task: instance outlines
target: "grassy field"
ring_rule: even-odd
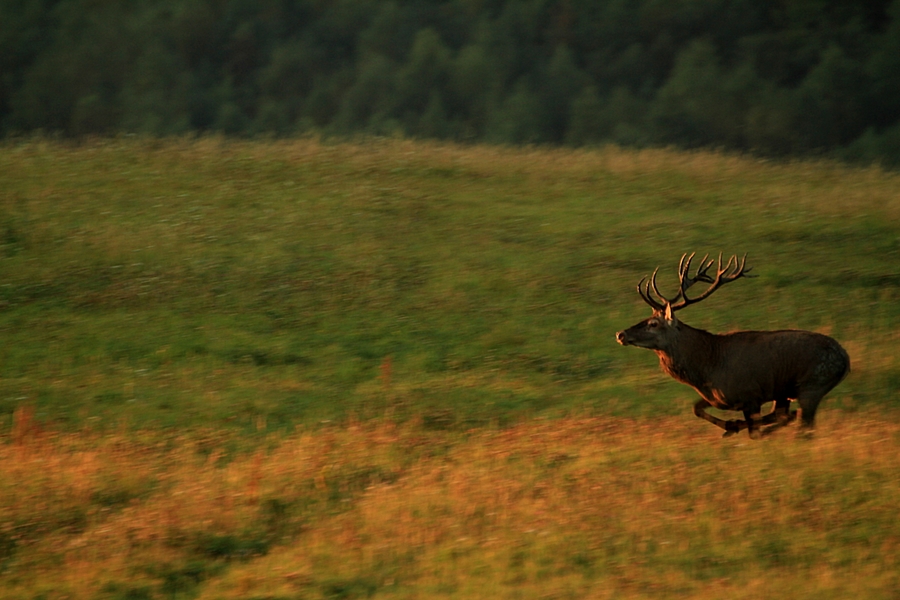
[[[210,138],[193,140],[105,140],[74,145],[42,140],[0,145],[0,500],[0,589],[4,598],[125,598],[590,597],[892,597],[899,585],[900,366],[895,358],[900,318],[900,175],[823,163],[778,164],[719,154],[663,151],[504,149],[389,140],[336,144],[313,140],[242,142]],[[694,326],[712,330],[802,328],[833,334],[850,352],[854,372],[822,404],[815,440],[795,440],[791,429],[754,443],[742,435],[721,441],[716,428],[689,415],[695,392],[662,375],[651,352],[616,346],[613,334],[650,313],[633,289],[640,277],[662,265],[660,284],[671,291],[679,256],[694,251],[747,253],[757,278],[738,281],[680,316]]]

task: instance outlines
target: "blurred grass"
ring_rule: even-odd
[[[0,587],[5,598],[364,598],[368,597],[561,598],[892,598],[900,581],[900,534],[896,522],[900,426],[865,411],[846,421],[824,412],[816,439],[798,440],[785,434],[761,441],[710,438],[685,416],[638,420],[605,417],[532,420],[503,429],[478,428],[465,435],[424,429],[420,423],[374,420],[322,427],[272,439],[270,447],[227,460],[219,449],[205,453],[196,437],[163,444],[120,434],[48,434],[23,426],[30,422],[19,414],[15,443],[0,445],[0,511],[5,525],[0,540]]]
[[[146,598],[577,597],[890,598],[898,587],[896,504],[900,371],[896,358],[900,273],[900,176],[815,162],[779,164],[707,152],[505,149],[387,140],[332,145],[315,139],[261,142],[204,139],[117,139],[72,144],[40,139],[0,144],[0,440],[0,596],[12,598]],[[686,322],[715,331],[799,327],[833,334],[850,352],[854,371],[823,403],[817,439],[802,442],[785,432],[755,444],[740,435],[728,440],[690,414],[694,392],[661,374],[652,353],[616,346],[614,333],[649,314],[633,286],[659,264],[662,286],[670,290],[681,253],[749,252],[755,274],[684,313]]]
[[[664,378],[650,353],[618,348],[612,334],[648,314],[633,288],[640,277],[661,264],[663,285],[672,285],[677,258],[684,252],[748,252],[758,279],[740,282],[683,316],[690,324],[711,329],[799,327],[831,332],[851,350],[855,373],[824,406],[894,405],[900,372],[893,359],[898,312],[900,209],[897,175],[824,163],[775,164],[727,155],[662,151],[499,149],[389,140],[333,145],[316,140],[249,142],[204,138],[164,140],[119,139],[73,145],[45,140],[8,142],[0,148],[0,328],[0,416],[27,402],[58,427],[80,427],[89,419],[98,427],[228,427],[243,433],[356,416],[406,418],[422,414],[444,427],[466,427],[543,414],[671,414],[684,412],[693,393]],[[388,383],[381,375],[384,362],[392,364]]]

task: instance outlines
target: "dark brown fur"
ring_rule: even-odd
[[[802,425],[806,429],[813,426],[818,403],[849,373],[850,361],[846,352],[833,338],[813,332],[797,330],[767,331],[746,331],[717,335],[691,327],[675,318],[671,311],[655,310],[653,316],[617,334],[617,341],[623,345],[633,345],[655,350],[663,370],[677,380],[694,388],[702,398],[694,407],[695,414],[725,429],[727,436],[746,427],[751,437],[757,437],[759,425],[775,423],[780,427],[793,419],[788,406],[795,399],[801,407]],[[724,421],[706,413],[709,406],[719,409],[742,411],[746,421]],[[761,405],[775,401],[773,412],[760,418]]]

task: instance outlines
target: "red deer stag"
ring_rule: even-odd
[[[786,425],[797,416],[790,411],[790,400],[797,400],[801,410],[801,428],[812,428],[818,404],[849,372],[850,361],[847,353],[833,338],[817,333],[799,330],[765,331],[741,331],[720,335],[693,328],[676,318],[675,312],[705,299],[723,285],[745,276],[750,270],[746,265],[746,255],[740,260],[735,254],[723,265],[720,253],[715,277],[707,273],[716,261],[704,256],[694,276],[689,273],[694,254],[682,256],[678,270],[680,289],[671,301],[661,294],[656,281],[658,267],[649,278],[643,278],[637,288],[643,300],[653,308],[653,315],[616,335],[617,343],[651,349],[658,355],[662,369],[673,378],[694,388],[702,397],[694,406],[694,414],[724,429],[726,437],[746,428],[751,438],[759,438],[761,425],[774,424],[769,430]],[[745,420],[723,420],[706,413],[708,407],[743,412]],[[710,284],[706,291],[692,298],[687,295],[689,288],[697,282]],[[774,406],[770,414],[760,416],[761,405],[773,401]]]

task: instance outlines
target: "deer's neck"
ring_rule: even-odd
[[[717,354],[718,336],[702,330],[693,328],[681,322],[679,326],[679,331],[669,348],[656,350],[660,363],[661,368],[672,377],[679,381],[695,387],[701,386],[709,380],[708,373],[715,365]]]

